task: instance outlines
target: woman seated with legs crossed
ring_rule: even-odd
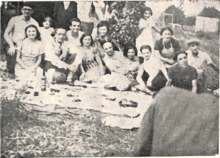
[[[141,46],[140,50],[144,59],[144,61],[139,68],[137,77],[136,79],[139,84],[135,86],[132,87],[132,90],[139,90],[152,94],[156,91],[158,91],[165,86],[168,79],[168,77],[166,69],[163,64],[160,60],[152,56],[151,47],[148,45],[144,45],[142,46]]]

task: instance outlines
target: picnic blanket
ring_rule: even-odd
[[[22,95],[20,100],[23,104],[24,108],[28,111],[32,112],[36,112],[44,114],[59,113],[75,113],[75,109],[94,110],[103,113],[108,114],[102,121],[104,125],[109,126],[116,126],[127,129],[130,129],[134,127],[139,127],[143,116],[153,100],[151,96],[144,94],[146,93],[127,91],[117,91],[107,90],[103,88],[96,87],[82,88],[84,87],[71,86],[60,84],[50,85],[50,88],[47,88],[47,91],[42,91],[38,88],[32,87],[29,85],[24,94]],[[137,107],[124,107],[119,105],[123,100],[132,101],[137,103]],[[8,93],[8,89],[2,92],[4,93]],[[12,95],[14,91],[7,95]],[[8,85],[7,81],[4,85]],[[13,82],[13,86],[17,82]]]

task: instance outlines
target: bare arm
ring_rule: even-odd
[[[219,69],[213,62],[209,64],[215,71],[219,73]]]
[[[159,32],[161,31],[154,26],[151,28],[156,31],[157,33],[161,33]]]
[[[137,77],[136,78],[137,82],[141,85],[139,85],[141,88],[141,90],[145,91],[146,86],[142,78],[142,76],[144,72],[144,69],[142,64],[139,68]]]
[[[154,56],[162,61],[167,63],[171,65],[173,65],[175,63],[173,59],[169,59],[161,56],[161,53],[160,55],[159,50],[154,50]]]
[[[99,52],[95,54],[96,59],[99,67],[99,72],[101,76],[104,75],[105,71],[104,67],[101,60]]]
[[[195,79],[196,80],[192,80],[192,91],[193,93],[197,93],[197,80]]]
[[[4,37],[6,41],[9,45],[10,46],[9,51],[8,50],[9,55],[14,55],[15,51],[15,47],[12,40],[9,35],[11,34],[9,33],[11,33],[13,28],[12,27],[8,25],[4,33]]]

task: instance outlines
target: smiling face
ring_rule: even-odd
[[[171,38],[172,35],[170,31],[168,30],[164,30],[162,34],[162,39],[163,37],[164,42],[169,42]]]
[[[73,31],[71,32],[78,33],[76,32],[80,31],[80,22],[72,21],[72,26],[71,24],[70,29]]]
[[[184,67],[188,65],[188,60],[186,54],[182,53],[181,55],[180,53],[177,57],[177,63],[182,67]]]
[[[98,31],[99,33],[102,37],[106,35],[107,33],[107,27],[105,26],[103,26],[99,28]]]
[[[28,6],[23,6],[22,11],[21,9],[22,14],[26,17],[31,17],[31,15],[33,12],[32,8]]]
[[[149,59],[151,55],[151,51],[148,49],[142,49],[142,50],[141,54],[144,59],[145,60],[149,60]]]
[[[29,27],[27,30],[27,37],[30,39],[35,39],[37,35],[37,30],[33,27]]]
[[[113,56],[114,54],[114,52],[112,44],[113,43],[107,42],[105,44],[104,42],[103,48],[105,52],[108,56]]]
[[[128,59],[133,60],[135,56],[135,50],[133,49],[129,49],[127,53],[127,55]]]
[[[91,44],[91,37],[90,36],[86,36],[84,37],[82,43],[83,41],[83,46],[89,47]]]
[[[56,41],[61,43],[65,40],[66,36],[66,30],[61,28],[58,28],[55,35]]]
[[[149,19],[149,18],[151,15],[151,11],[150,10],[146,10],[144,13],[144,17],[145,19]]]

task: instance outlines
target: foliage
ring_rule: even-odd
[[[173,5],[169,6],[165,11],[165,13],[173,14],[173,23],[175,23],[183,25],[184,24],[186,19],[184,13],[181,9],[178,8]]]
[[[209,8],[205,7],[199,14],[199,16],[201,16],[213,18],[220,18],[220,12],[216,9],[213,7],[207,7]]]
[[[109,10],[112,14],[113,15],[109,21],[110,25],[110,35],[112,39],[113,39],[123,47],[127,44],[134,44],[135,42],[136,37],[139,35],[139,26],[138,28],[140,18],[142,17],[142,10],[143,10],[145,6],[144,1],[139,1],[141,2],[135,1],[136,2],[130,1],[117,1],[113,3],[110,6]]]
[[[189,16],[191,17],[186,17],[186,24],[184,25],[190,25],[191,26],[195,25],[196,21],[196,16]]]

